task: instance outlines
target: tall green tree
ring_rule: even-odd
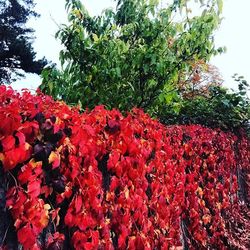
[[[40,88],[45,92],[72,104],[80,103],[84,107],[92,108],[98,104],[104,104],[108,107],[116,107],[122,110],[127,110],[135,106],[143,108],[147,111],[157,114],[166,108],[166,105],[181,98],[179,84],[186,81],[191,74],[195,63],[200,60],[208,62],[211,56],[223,50],[221,48],[216,49],[213,42],[213,34],[219,24],[222,1],[200,1],[195,5],[200,10],[198,16],[191,13],[188,0],[159,1],[155,0],[118,0],[115,12],[110,9],[104,11],[102,15],[91,17],[80,1],[76,0],[66,0],[66,6],[68,13],[69,24],[62,26],[57,35],[64,47],[60,54],[62,69],[50,68],[46,69],[43,74],[44,81]],[[174,108],[177,112],[179,107],[175,104]]]
[[[0,84],[9,83],[17,77],[23,75],[20,70],[30,73],[35,73],[40,74],[42,69],[47,63],[45,57],[39,60],[35,60],[36,54],[32,46],[32,42],[34,30],[26,27],[26,23],[30,17],[38,17],[38,14],[34,10],[34,5],[33,0],[0,0]]]

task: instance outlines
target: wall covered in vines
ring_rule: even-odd
[[[249,201],[250,197],[250,143],[246,137],[223,132],[196,125],[182,126],[164,126],[136,108],[125,116],[116,110],[107,111],[103,106],[97,106],[93,111],[81,113],[77,108],[71,108],[62,102],[55,102],[51,97],[40,94],[35,95],[25,92],[21,95],[4,86],[0,87],[0,249],[145,249],[250,249],[249,233],[250,225]]]

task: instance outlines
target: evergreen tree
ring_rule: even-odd
[[[38,17],[39,15],[33,10],[35,5],[32,0],[0,0],[0,84],[6,83],[10,83],[10,81],[15,79],[19,76],[23,76],[21,69],[22,70],[29,73],[35,73],[40,74],[42,69],[47,63],[45,58],[39,60],[35,60],[36,53],[34,51],[32,44],[34,30],[26,27],[26,23],[30,17]]]

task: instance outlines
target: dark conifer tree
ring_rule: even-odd
[[[14,80],[19,76],[23,76],[21,69],[22,70],[28,73],[35,73],[40,74],[42,69],[47,63],[45,57],[39,60],[35,60],[36,54],[32,46],[34,30],[26,27],[27,22],[29,18],[39,16],[34,10],[34,4],[33,0],[0,0],[0,84],[9,83]]]

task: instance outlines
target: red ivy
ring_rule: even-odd
[[[102,106],[96,107],[93,111],[80,114],[76,108],[70,108],[62,102],[55,102],[50,97],[39,94],[35,97],[28,92],[19,94],[4,86],[0,86],[0,166],[4,171],[4,177],[6,181],[6,206],[14,222],[13,231],[6,229],[6,236],[2,245],[6,248],[10,247],[11,233],[16,235],[19,243],[25,249],[61,249],[70,247],[76,249],[182,249],[186,246],[190,249],[245,249],[250,248],[248,233],[250,228],[249,211],[246,205],[249,200],[250,165],[249,140],[245,137],[239,138],[232,134],[195,125],[165,127],[140,110],[135,109],[125,117],[117,110],[108,111]],[[242,224],[240,234],[237,222]]]

